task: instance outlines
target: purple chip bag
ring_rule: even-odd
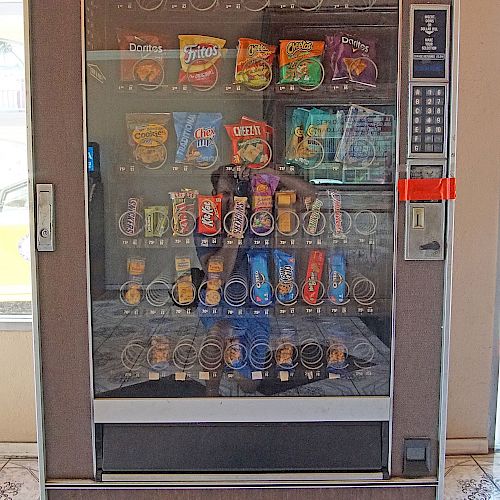
[[[376,61],[376,41],[373,39],[369,39],[345,33],[339,33],[326,36],[325,43],[325,56],[327,76],[328,81],[335,82],[348,81],[359,84],[375,87],[378,77],[378,69]]]

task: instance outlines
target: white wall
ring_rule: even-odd
[[[496,294],[500,183],[500,0],[462,0],[459,91],[460,95],[458,137],[456,222],[449,393],[448,438],[487,438],[493,349]]]
[[[0,442],[36,442],[34,383],[32,332],[6,331],[0,331]]]

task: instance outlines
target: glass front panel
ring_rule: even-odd
[[[391,351],[397,72],[398,7],[396,0],[238,0],[192,0],[177,3],[170,0],[86,0],[89,215],[94,379],[95,397],[195,397],[360,396],[389,395]]]

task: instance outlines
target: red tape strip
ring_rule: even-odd
[[[456,199],[456,178],[440,178],[438,179],[402,179],[398,181],[399,201],[433,201],[452,200]]]

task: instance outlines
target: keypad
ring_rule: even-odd
[[[412,103],[411,154],[429,153],[442,155],[445,151],[445,142],[444,127],[446,112],[446,90],[445,86],[430,86],[420,85],[413,86]]]

